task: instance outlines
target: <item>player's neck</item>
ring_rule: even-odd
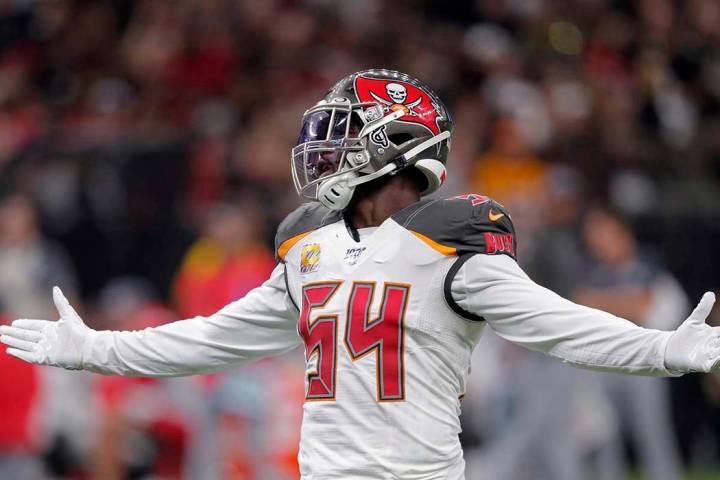
[[[415,180],[409,176],[397,175],[386,179],[371,186],[373,182],[369,182],[368,187],[360,191],[356,191],[355,200],[347,210],[347,216],[355,228],[365,228],[378,226],[395,213],[420,200],[420,190]]]

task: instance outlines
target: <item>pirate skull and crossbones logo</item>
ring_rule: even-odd
[[[407,90],[404,85],[397,83],[389,83],[385,85],[385,89],[388,96],[392,101],[389,101],[380,97],[370,90],[370,93],[373,98],[382,104],[384,111],[395,111],[399,109],[403,110],[407,116],[408,115],[416,116],[419,114],[413,109],[421,103],[422,97],[420,96],[415,100],[409,103],[405,103],[407,99]]]

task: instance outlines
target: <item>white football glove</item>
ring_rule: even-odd
[[[87,327],[57,286],[53,290],[53,300],[61,318],[57,321],[26,319],[14,320],[10,326],[4,325],[0,327],[0,342],[9,346],[7,353],[28,362],[43,365],[51,365],[73,370],[83,368],[82,361],[83,351],[97,332]]]
[[[673,373],[702,372],[718,371],[720,367],[720,327],[711,327],[705,321],[712,309],[716,296],[711,292],[706,292],[695,309],[687,319],[673,332],[668,341],[665,354],[665,367]]]

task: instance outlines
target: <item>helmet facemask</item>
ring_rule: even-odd
[[[291,152],[293,178],[296,189],[301,196],[315,200],[317,199],[317,188],[319,184],[333,178],[364,169],[370,162],[370,158],[365,152],[367,139],[359,136],[366,124],[366,118],[372,118],[372,114],[365,114],[378,106],[374,104],[352,103],[346,99],[337,99],[333,103],[321,102],[303,115],[303,124],[297,143]]]

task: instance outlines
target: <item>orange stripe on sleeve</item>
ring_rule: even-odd
[[[453,247],[449,247],[439,243],[424,235],[416,231],[410,230],[410,232],[429,246],[440,253],[448,256],[457,255],[457,249]]]
[[[277,251],[278,257],[284,260],[285,256],[292,247],[299,241],[306,236],[313,232],[312,230],[294,236],[286,240],[278,247]]]

